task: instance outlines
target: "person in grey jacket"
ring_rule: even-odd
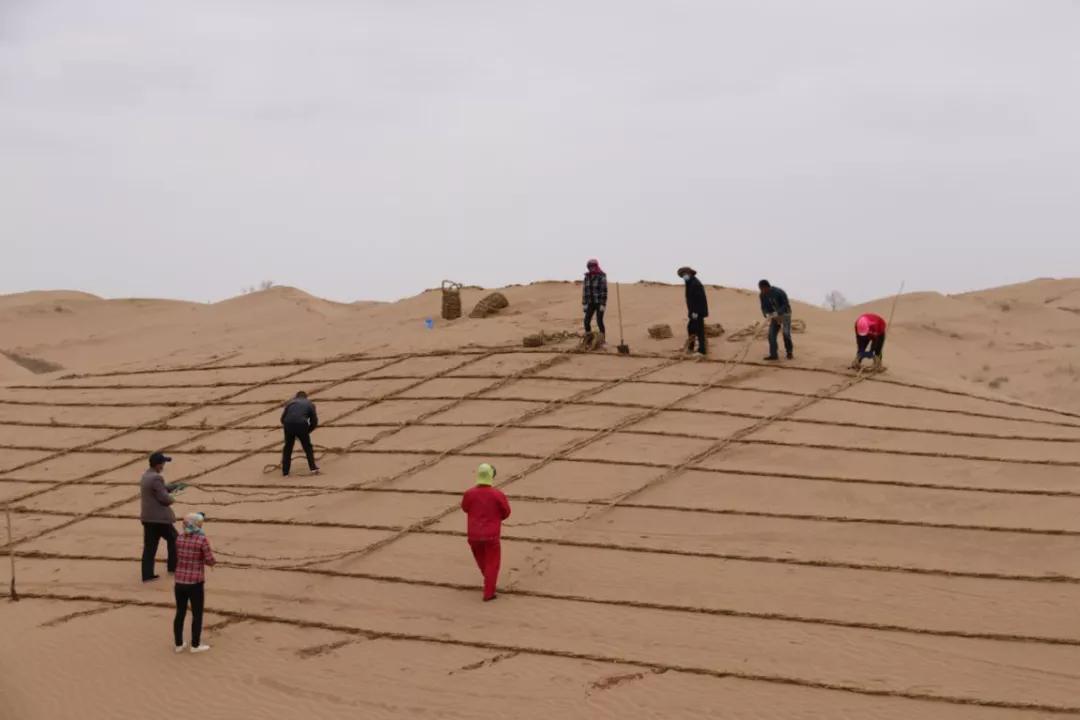
[[[309,468],[312,473],[317,474],[319,469],[316,463],[310,435],[318,427],[318,417],[314,403],[308,399],[307,394],[301,391],[285,405],[281,418],[284,434],[284,441],[282,461],[282,473],[285,477],[289,476],[291,467],[291,458],[295,442],[298,438],[305,453]]]
[[[141,519],[144,530],[144,544],[141,565],[143,583],[159,578],[154,572],[154,562],[160,539],[164,538],[167,546],[167,571],[171,573],[175,572],[177,561],[176,544],[177,532],[174,525],[176,519],[172,507],[175,498],[171,493],[176,487],[165,483],[162,473],[166,464],[172,459],[160,452],[154,452],[149,459],[149,468],[144,473],[140,481],[141,493]]]

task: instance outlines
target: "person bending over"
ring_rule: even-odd
[[[317,474],[319,469],[316,463],[310,436],[318,426],[318,419],[315,404],[309,400],[306,393],[301,391],[285,405],[281,418],[284,434],[284,442],[282,460],[282,474],[285,478],[290,475],[292,454],[295,441],[299,440],[304,451],[310,471]]]

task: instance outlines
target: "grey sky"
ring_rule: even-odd
[[[183,0],[0,0],[0,292],[50,288],[81,289],[109,296],[161,296],[215,301],[266,278],[335,299],[394,299],[437,284],[444,277],[485,285],[579,276],[587,256],[598,256],[613,279],[675,281],[674,268],[692,263],[706,282],[749,287],[765,275],[799,298],[817,302],[833,287],[858,300],[890,294],[904,278],[909,288],[957,291],[1044,276],[1080,275],[1080,3],[1067,0],[738,0],[489,0]]]

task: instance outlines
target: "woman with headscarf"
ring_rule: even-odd
[[[869,312],[858,317],[855,324],[857,352],[851,367],[855,370],[859,368],[863,359],[873,359],[873,369],[880,370],[882,361],[882,354],[886,336],[886,321],[880,316]]]
[[[478,467],[476,485],[464,493],[461,504],[462,509],[467,515],[467,538],[475,560],[484,578],[483,598],[484,602],[496,599],[496,589],[501,560],[501,523],[512,514],[506,495],[492,485],[497,472],[491,464],[483,463]]]
[[[604,344],[606,333],[604,317],[608,295],[607,275],[601,268],[597,259],[590,259],[587,263],[587,271],[584,276],[582,301],[584,316],[584,326],[586,334],[591,334],[592,330],[591,320],[595,314],[599,331],[599,345]]]
[[[175,652],[181,653],[186,647],[183,641],[183,629],[189,603],[192,611],[192,643],[190,649],[190,653],[201,653],[209,650],[210,646],[201,643],[201,635],[204,606],[205,565],[213,566],[216,562],[203,529],[204,515],[200,513],[191,513],[184,517],[184,533],[176,540],[177,554],[177,565],[175,573],[175,590],[176,612],[173,625],[175,645]]]

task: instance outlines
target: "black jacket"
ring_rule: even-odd
[[[764,293],[760,294],[761,311],[765,317],[774,312],[780,315],[791,314],[792,310],[788,297],[784,290],[776,286],[772,286]]]
[[[708,304],[704,286],[696,276],[692,276],[686,283],[686,302],[688,315],[696,313],[703,318],[709,316]]]
[[[287,403],[282,414],[281,419],[282,424],[294,426],[304,425],[308,426],[309,432],[315,430],[318,425],[318,419],[316,409],[313,402],[306,398],[294,398]]]

